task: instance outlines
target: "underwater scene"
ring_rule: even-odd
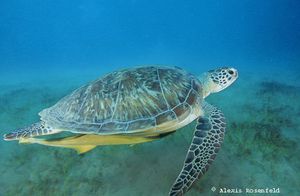
[[[296,0],[215,0],[211,1],[199,0],[184,1],[180,0],[127,0],[103,0],[27,1],[0,1],[0,131],[3,136],[0,141],[0,196],[46,195],[53,196],[83,196],[87,195],[108,196],[142,196],[185,195],[189,196],[208,195],[277,195],[298,196],[300,191],[300,22],[300,2]],[[43,118],[49,125],[37,124],[37,128],[27,127],[41,120],[39,114],[42,110],[51,107],[63,98],[64,102],[56,108],[59,112],[69,105],[75,104],[78,110],[87,109],[77,118],[86,119],[90,108],[108,108],[97,115],[106,115],[113,102],[102,97],[84,107],[82,100],[74,98],[78,89],[111,73],[104,81],[106,86],[113,86],[120,70],[128,74],[128,83],[122,82],[131,94],[123,97],[120,103],[124,108],[114,110],[113,117],[127,115],[125,120],[136,120],[130,117],[142,110],[150,110],[150,103],[161,104],[166,102],[168,106],[181,95],[195,109],[186,115],[185,120],[173,122],[171,114],[161,120],[160,134],[150,131],[151,123],[145,123],[135,128],[126,128],[128,135],[122,138],[115,138],[121,134],[116,132],[117,125],[111,125],[107,135],[115,137],[102,140],[106,145],[86,145],[82,148],[68,147],[63,143],[73,139],[81,142],[90,141],[77,138],[103,133],[91,129],[91,124],[78,128],[72,123],[61,122],[71,113],[65,112],[56,122],[54,113],[43,113]],[[196,161],[200,156],[202,169],[186,181],[178,181],[186,186],[183,191],[171,193],[178,186],[175,182],[182,169],[199,168]],[[213,144],[217,152],[216,157],[205,159],[210,150],[190,155],[190,150],[196,146],[201,149],[205,142],[213,142],[204,138],[210,136],[213,130],[219,142]],[[170,95],[162,93],[150,100],[151,91],[140,86],[148,81],[154,88],[162,89],[169,85]],[[165,67],[171,67],[173,75],[153,73],[151,66],[163,71]],[[224,118],[213,119],[222,112],[226,119],[226,133],[221,132]],[[24,127],[22,134],[29,130],[23,138],[9,133]],[[94,85],[92,93],[102,92],[104,87]],[[184,94],[184,88],[194,89],[194,94]],[[140,66],[146,67],[142,73],[133,72]],[[105,95],[112,96],[122,88],[116,91],[108,90]],[[220,67],[225,74],[213,75]],[[191,87],[186,87],[185,81],[193,81]],[[59,131],[64,126],[70,130]],[[170,111],[179,117],[175,109]],[[91,116],[96,125],[96,117]],[[193,162],[187,165],[192,156]],[[159,78],[152,80],[152,75]],[[214,113],[217,106],[219,113]],[[42,146],[35,141],[42,141]],[[179,113],[185,113],[184,108]],[[218,124],[204,124],[214,122]]]

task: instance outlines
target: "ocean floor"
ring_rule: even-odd
[[[279,188],[282,195],[298,195],[300,185],[300,148],[299,144],[300,118],[300,84],[294,83],[282,78],[261,78],[255,77],[251,74],[246,74],[238,79],[234,85],[222,92],[210,96],[207,101],[223,110],[228,123],[227,133],[222,147],[216,159],[204,177],[197,181],[187,195],[216,195],[221,188],[236,189]],[[100,195],[115,196],[166,195],[182,167],[186,152],[193,134],[194,123],[179,130],[174,134],[157,141],[131,146],[113,146],[99,147],[83,155],[79,155],[73,150],[30,144],[20,144],[13,142],[0,141],[0,195],[10,196],[23,195],[59,195]],[[38,112],[44,108],[51,106],[62,97],[86,82],[88,78],[80,80],[62,78],[61,81],[50,81],[9,84],[1,83],[0,100],[0,125],[1,135],[9,130],[21,127],[38,121]],[[216,191],[212,192],[211,187],[216,187]]]

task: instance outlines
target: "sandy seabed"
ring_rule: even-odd
[[[227,120],[228,125],[224,143],[216,159],[205,176],[196,182],[187,195],[215,195],[225,189],[241,189],[243,195],[247,189],[279,189],[282,195],[298,195],[300,184],[300,150],[299,146],[300,116],[300,85],[283,79],[278,80],[254,77],[250,75],[240,77],[234,85],[222,92],[209,96],[207,101],[223,110]],[[181,169],[186,152],[192,137],[194,127],[194,123],[179,130],[174,134],[157,141],[131,146],[113,146],[99,147],[83,155],[78,155],[74,150],[34,145],[26,145],[15,142],[0,141],[0,150],[1,154],[0,163],[0,195],[52,195],[117,195],[121,196],[128,195],[167,195],[168,191]],[[9,130],[21,127],[39,120],[37,113],[44,108],[51,106],[62,97],[81,85],[83,81],[63,82],[63,78],[61,82],[28,82],[24,84],[1,84],[0,99],[0,128],[2,135]],[[214,187],[215,191],[210,190]]]

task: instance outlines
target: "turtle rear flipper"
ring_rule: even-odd
[[[8,141],[13,140],[18,140],[22,138],[28,138],[38,136],[47,135],[59,132],[59,131],[56,130],[51,128],[51,127],[45,125],[45,123],[41,121],[42,122],[35,123],[27,127],[15,130],[7,134],[4,134],[3,136],[4,140]]]
[[[205,103],[203,108],[207,117],[198,117],[197,124],[195,130],[193,139],[188,151],[183,167],[174,184],[173,185],[169,194],[172,196],[182,195],[189,190],[192,185],[196,179],[200,178],[208,169],[211,164],[215,158],[217,153],[219,150],[224,138],[225,130],[225,119],[223,114],[220,110],[213,106]]]

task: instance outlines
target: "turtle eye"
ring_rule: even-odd
[[[233,76],[234,72],[233,70],[229,70],[228,72],[231,76],[232,74]]]

